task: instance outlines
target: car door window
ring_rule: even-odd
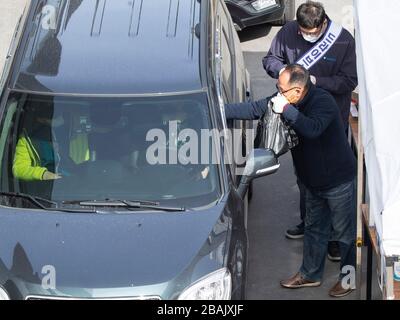
[[[222,71],[223,81],[225,85],[227,92],[229,98],[233,99],[233,93],[232,88],[233,84],[232,53],[230,47],[229,48],[226,32],[223,28],[222,37],[221,47],[222,63]]]
[[[228,98],[232,102],[235,98],[234,83],[235,77],[234,58],[234,54],[232,44],[232,36],[231,31],[230,16],[227,16],[224,3],[220,1],[218,11],[218,15],[220,22],[221,49],[222,66],[221,64],[223,81],[226,87]]]

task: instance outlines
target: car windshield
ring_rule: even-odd
[[[26,194],[62,204],[83,201],[126,200],[156,201],[160,203],[183,206],[193,208],[212,204],[220,197],[220,189],[218,168],[211,160],[215,146],[211,143],[204,150],[204,143],[200,143],[201,132],[211,127],[206,93],[170,96],[137,98],[106,98],[47,96],[18,93],[12,93],[8,101],[2,120],[0,142],[1,180],[1,191]],[[13,206],[26,206],[26,201],[13,201]]]

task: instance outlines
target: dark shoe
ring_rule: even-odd
[[[354,291],[356,289],[349,288],[347,289],[343,288],[342,283],[342,281],[338,281],[333,288],[329,291],[329,295],[332,297],[339,298],[344,297],[348,295]]]
[[[304,236],[304,223],[302,223],[291,229],[288,229],[285,234],[288,239],[302,239]]]
[[[321,285],[321,282],[315,282],[304,279],[300,273],[297,273],[293,278],[286,280],[281,281],[280,284],[282,287],[291,289],[295,289],[309,287],[317,287]]]
[[[328,259],[334,262],[340,262],[341,260],[340,250],[339,243],[335,241],[332,241],[328,243]]]

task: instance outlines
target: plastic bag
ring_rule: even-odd
[[[255,141],[255,148],[262,148],[271,149],[278,157],[286,153],[298,145],[299,141],[298,137],[294,130],[288,125],[281,115],[273,112],[271,102],[269,100],[268,105],[266,112],[262,118],[258,121],[257,131]]]

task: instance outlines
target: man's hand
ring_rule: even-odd
[[[279,114],[283,113],[285,106],[286,106],[290,104],[286,98],[282,95],[279,95],[271,99],[272,106],[272,110],[276,113]]]
[[[202,171],[201,172],[202,179],[206,179],[208,176],[210,169],[210,167],[208,166]]]
[[[315,86],[316,84],[316,77],[312,75],[310,77],[311,81]]]
[[[279,72],[279,76],[284,72],[287,66],[288,65],[284,65],[283,69],[282,67],[281,70]]]
[[[62,178],[62,176],[58,174],[53,173],[49,171],[46,171],[43,175],[43,180],[57,180]]]

